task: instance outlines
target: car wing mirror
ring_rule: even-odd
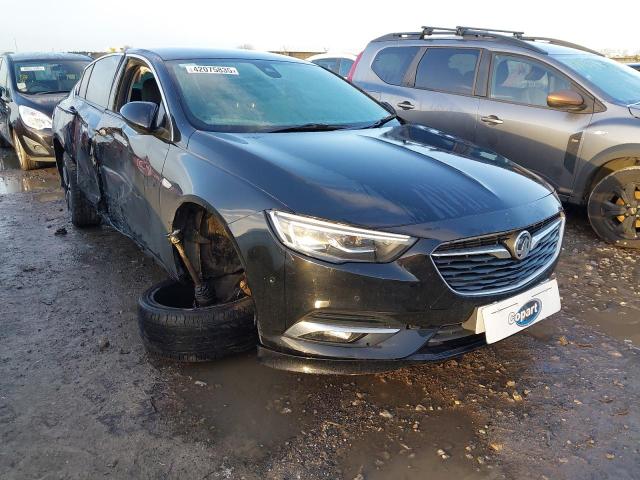
[[[0,97],[1,99],[5,99],[7,96],[7,91],[5,87],[0,86]]]
[[[148,132],[152,131],[155,118],[157,113],[158,107],[154,102],[134,101],[123,105],[120,109],[120,113],[127,123],[133,126]]]
[[[550,93],[547,97],[547,105],[552,108],[563,109],[573,111],[578,111],[583,110],[586,106],[585,100],[581,94],[571,90],[562,90]]]

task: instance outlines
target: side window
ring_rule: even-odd
[[[490,98],[523,104],[547,107],[547,94],[560,90],[568,90],[572,88],[572,84],[566,77],[537,61],[515,56],[496,54],[493,60],[490,85]]]
[[[86,95],[87,85],[93,69],[93,65],[92,65],[86,69],[79,84],[78,91],[77,90],[78,95],[84,98]]]
[[[338,59],[336,58],[326,58],[322,59],[318,59],[313,61],[312,63],[314,63],[326,69],[336,73],[338,72]]]
[[[408,46],[406,47],[389,47],[382,50],[375,57],[372,64],[372,69],[377,76],[385,82],[394,85],[401,85],[403,79],[408,68],[420,48],[416,46]]]
[[[128,59],[117,90],[116,95],[114,110],[118,112],[124,104],[134,101],[142,101],[155,103],[158,107],[158,111],[155,123],[156,128],[167,128],[166,110],[164,106],[160,89],[151,69],[143,62],[138,59]]]
[[[107,107],[112,84],[118,66],[121,59],[121,55],[112,55],[99,60],[94,64],[86,92],[85,98],[89,101],[101,107]]]
[[[344,58],[340,60],[339,74],[345,78],[348,74],[354,62],[354,61],[349,59]]]
[[[436,90],[459,94],[472,94],[476,70],[480,53],[478,49],[458,48],[428,48],[417,67],[415,83],[416,88]]]

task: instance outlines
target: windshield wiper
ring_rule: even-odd
[[[306,124],[297,125],[269,130],[268,133],[281,133],[290,132],[325,131],[330,131],[343,129],[347,128],[343,125],[328,124],[318,123],[308,123]]]
[[[44,91],[34,92],[31,94],[36,95],[46,94],[63,93],[69,93],[69,91],[67,90],[54,90],[50,91]]]
[[[368,129],[380,127],[394,119],[398,118],[396,114],[391,114],[378,120],[372,124],[362,128]]]

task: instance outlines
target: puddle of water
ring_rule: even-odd
[[[342,464],[344,478],[353,479],[360,473],[366,480],[422,480],[426,478],[430,480],[449,480],[453,478],[463,480],[470,480],[491,478],[486,471],[479,473],[476,457],[482,454],[473,450],[468,453],[465,449],[474,434],[472,423],[464,414],[451,412],[443,413],[438,411],[438,415],[424,416],[420,423],[420,431],[407,433],[399,438],[391,431],[373,431],[356,441],[345,455]],[[471,459],[464,457],[467,453],[475,457]],[[439,456],[443,452],[448,458],[444,459]]]
[[[0,148],[0,171],[6,170],[19,169],[19,162],[14,150],[11,148]]]
[[[583,313],[580,317],[584,322],[620,340],[630,340],[635,345],[640,345],[640,313],[637,309],[618,307],[615,312],[609,311],[595,311]]]
[[[254,352],[245,356],[241,356],[206,364],[182,367],[182,374],[190,376],[193,380],[191,386],[186,386],[178,393],[194,418],[200,417],[200,422],[210,431],[214,441],[222,442],[238,456],[257,461],[267,456],[272,448],[298,434],[310,422],[305,410],[305,403],[312,389],[299,387],[301,383],[309,383],[311,379],[261,366],[256,359]],[[196,386],[195,381],[206,382],[206,386]]]

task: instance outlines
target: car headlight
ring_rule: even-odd
[[[19,114],[24,124],[31,128],[38,130],[42,130],[47,129],[52,127],[52,121],[50,117],[41,112],[29,107],[23,106],[19,106]]]
[[[275,231],[280,241],[291,249],[309,256],[334,263],[355,262],[371,262],[384,263],[394,260],[416,242],[415,238],[404,235],[367,230],[308,217],[271,210],[268,214]]]

